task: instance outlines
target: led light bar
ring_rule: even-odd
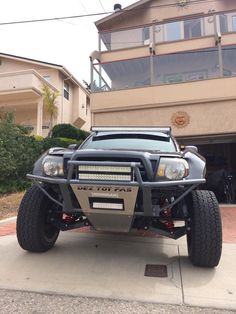
[[[131,175],[112,174],[102,174],[96,173],[98,174],[92,173],[79,173],[78,176],[79,179],[82,180],[102,180],[119,181],[131,181]]]
[[[131,173],[131,167],[115,166],[105,166],[87,165],[79,165],[78,169],[80,170],[78,171],[95,172],[109,172],[126,173]]]
[[[93,127],[92,126],[91,131],[96,132],[109,132],[122,131],[126,132],[131,131],[135,132],[136,131],[158,132],[167,133],[169,134],[171,131],[171,127]]]
[[[121,203],[105,203],[97,202],[93,202],[93,209],[112,209],[121,210],[125,209],[123,208],[123,204]]]

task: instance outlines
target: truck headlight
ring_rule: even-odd
[[[181,158],[161,158],[160,161],[157,173],[157,178],[164,178],[170,180],[180,180],[189,175],[189,166],[186,160],[185,160]]]
[[[49,155],[45,157],[42,163],[43,173],[48,176],[64,176],[63,165],[63,157],[57,156],[51,156]]]

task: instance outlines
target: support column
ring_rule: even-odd
[[[37,135],[38,135],[42,136],[42,132],[43,120],[43,99],[40,99],[37,105]]]

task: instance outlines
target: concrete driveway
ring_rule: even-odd
[[[4,289],[19,290],[79,296],[87,296],[148,302],[160,303],[193,305],[236,310],[236,270],[235,266],[236,256],[236,243],[224,243],[223,250],[223,255],[219,266],[214,269],[206,269],[193,267],[188,260],[185,237],[177,241],[155,237],[142,237],[135,235],[120,235],[95,233],[85,229],[84,232],[67,232],[61,233],[55,247],[48,252],[40,254],[29,253],[22,250],[18,245],[14,231],[14,221],[9,221],[0,224],[0,251],[1,255],[0,264],[0,288]],[[146,264],[167,266],[167,277],[148,277],[144,275]]]

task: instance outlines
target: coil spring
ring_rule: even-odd
[[[162,216],[162,221],[165,225],[167,229],[171,231],[171,229],[172,231],[174,227],[174,223],[172,217],[171,210],[169,209],[167,209],[163,211]]]

